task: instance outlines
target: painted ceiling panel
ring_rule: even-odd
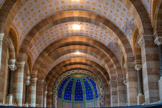
[[[69,22],[67,23],[63,23],[55,26],[51,28],[45,32],[41,34],[37,40],[36,40],[34,45],[32,47],[30,51],[33,58],[33,61],[37,60],[36,59],[43,50],[52,43],[62,38],[70,36],[79,36],[81,35],[89,37],[98,41],[104,44],[105,45],[118,57],[119,61],[121,61],[122,52],[120,47],[113,35],[112,33],[105,30],[100,27],[97,26],[89,23],[81,22]],[[79,30],[73,30],[72,27],[73,24],[77,24],[81,26],[81,29]]]
[[[0,10],[2,6],[6,0],[0,0]]]
[[[69,0],[47,0],[49,1],[43,0],[29,0],[19,11],[14,19],[13,23],[16,28],[18,31],[20,38],[19,42],[21,46],[22,41],[27,33],[38,23],[43,19],[56,13],[61,11],[70,10],[84,10],[94,12],[108,19],[118,26],[125,34],[130,41],[132,37],[131,33],[133,32],[132,28],[134,29],[135,22],[132,16],[124,5],[118,0],[80,0],[80,2],[77,2]]]
[[[147,13],[148,12],[150,18],[151,12],[151,4],[153,0],[141,0],[143,4],[146,9]]]

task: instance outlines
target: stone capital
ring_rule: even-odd
[[[45,95],[47,95],[48,91],[45,91]]]
[[[156,37],[154,41],[155,44],[159,46],[160,45],[162,45],[162,37]]]
[[[142,68],[142,61],[140,60],[135,60],[135,69],[137,70],[141,70]]]
[[[136,70],[141,70],[142,68],[142,64],[136,64],[135,67]]]
[[[26,85],[29,85],[30,83],[30,76],[27,76],[26,79]]]
[[[4,33],[0,33],[0,42],[2,42],[4,38]]]
[[[8,64],[9,69],[11,69],[11,71],[15,71],[17,68],[16,63],[16,59],[11,59],[7,62],[9,62],[9,66]]]
[[[123,83],[126,87],[127,84],[127,81],[125,80],[124,79]]]

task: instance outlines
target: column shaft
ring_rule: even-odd
[[[142,69],[138,69],[140,70],[137,70],[137,74],[138,86],[138,94],[143,94],[143,90],[142,77]]]
[[[8,90],[8,94],[13,94],[13,86],[14,76],[14,72],[13,71],[9,69],[9,79],[8,84],[9,82],[8,87],[9,85]]]
[[[45,91],[44,94],[44,107],[47,107],[46,102],[47,104],[47,91]]]
[[[160,62],[160,77],[162,77],[162,44],[160,44],[159,46],[158,44],[158,49]]]
[[[36,107],[36,90],[37,78],[32,78],[30,82],[29,89],[29,106],[32,107]]]
[[[18,106],[22,106],[23,100],[23,93],[24,79],[24,70],[25,62],[21,62],[17,64],[17,70],[16,70],[14,75],[15,77],[14,76],[15,84],[15,90],[14,95],[15,93],[15,99],[18,105]]]
[[[158,81],[159,87],[160,100],[162,103],[162,37],[161,36],[157,36],[154,42],[156,42],[154,43],[158,45],[158,48],[159,58],[160,64],[160,80]]]

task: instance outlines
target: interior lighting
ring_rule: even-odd
[[[74,3],[81,1],[79,0],[72,0],[72,2],[76,2]]]
[[[81,28],[82,27],[78,24],[73,24],[72,27],[73,30],[80,30]]]
[[[80,55],[81,53],[82,52],[76,51],[75,54]]]

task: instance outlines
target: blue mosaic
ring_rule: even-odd
[[[72,89],[73,85],[74,79],[71,79],[67,86],[66,87],[64,94],[64,100],[71,100]]]
[[[83,92],[82,88],[81,81],[78,79],[76,83],[75,90],[75,96],[74,100],[77,101],[83,101]]]

